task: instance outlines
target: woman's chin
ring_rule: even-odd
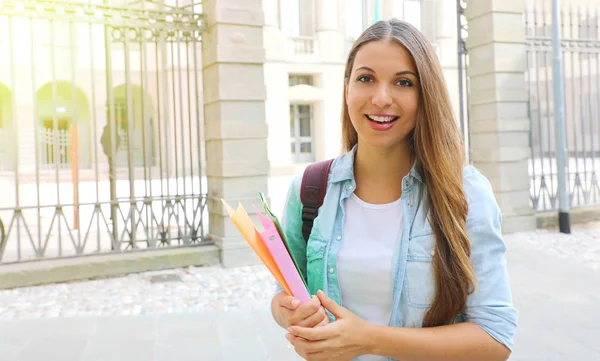
[[[361,141],[359,141],[359,147],[361,143],[370,148],[382,150],[391,150],[397,148],[402,147],[402,145],[406,143],[406,138],[400,139],[393,139],[381,137],[362,137]]]

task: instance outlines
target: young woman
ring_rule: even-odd
[[[513,308],[505,258],[505,245],[501,233],[501,214],[488,180],[474,168],[464,164],[461,136],[454,117],[442,72],[435,53],[427,39],[410,24],[394,19],[376,23],[363,33],[350,52],[346,66],[342,118],[344,154],[335,159],[329,174],[326,196],[307,243],[303,238],[300,193],[301,176],[296,178],[290,188],[284,214],[284,230],[308,283],[313,300],[300,306],[298,300],[281,291],[272,299],[273,318],[288,331],[287,337],[299,355],[308,360],[337,360],[468,361],[506,360],[512,350],[518,312]]]

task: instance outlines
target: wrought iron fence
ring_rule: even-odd
[[[206,181],[202,171],[204,150],[201,115],[201,34],[205,21],[197,1],[175,6],[153,1],[133,1],[119,6],[87,1],[17,1],[5,0],[0,7],[0,27],[7,30],[0,42],[0,53],[8,56],[0,62],[0,80],[13,96],[8,104],[13,110],[2,120],[9,137],[18,141],[5,143],[5,156],[9,158],[9,171],[0,172],[0,216],[5,226],[5,241],[0,243],[0,263],[19,262],[49,258],[210,244],[207,236]]]
[[[567,173],[569,197],[571,206],[576,207],[600,203],[600,186],[598,176],[600,169],[600,45],[599,16],[600,8],[576,8],[568,7],[561,11],[562,52],[565,101],[565,122],[567,146]],[[526,78],[529,94],[529,116],[531,121],[530,136],[531,155],[529,162],[529,169],[531,180],[531,199],[534,211],[557,209],[557,186],[552,69],[552,31],[551,8],[531,6],[525,12],[527,67]]]

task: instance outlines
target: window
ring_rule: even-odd
[[[314,36],[315,32],[315,16],[314,1],[312,0],[280,0],[280,14],[281,30],[285,33],[292,37],[307,37]]]
[[[394,14],[393,16],[408,22],[414,26],[421,31],[422,1],[420,0],[395,0],[394,7]]]
[[[312,122],[312,105],[308,104],[290,104],[290,124],[291,146],[292,159],[296,162],[311,162],[314,160],[313,153]]]
[[[348,41],[353,43],[361,34],[365,28],[366,22],[366,15],[364,7],[364,0],[346,0],[345,9],[345,27],[346,37]]]
[[[70,134],[71,119],[58,111],[56,115],[56,124],[54,115],[49,115],[41,119],[41,125],[39,129],[40,133],[41,153],[40,164],[49,168],[55,167],[66,168],[70,165],[71,157],[71,132]]]
[[[299,0],[289,0],[285,5],[280,3],[280,11],[281,17],[282,31],[291,36],[299,36],[300,32],[299,9]]]
[[[10,170],[14,169],[14,161],[13,157],[15,153],[11,151],[15,146],[17,141],[14,137],[13,131],[12,110],[12,97],[10,89],[0,82],[0,170]]]
[[[142,117],[143,109],[140,101],[135,99],[131,101],[131,113],[133,119],[129,118],[130,114],[127,99],[125,98],[116,98],[114,104],[115,109],[114,111],[117,141],[118,146],[115,158],[116,167],[125,167],[129,166],[129,152],[132,152],[133,166],[141,166],[152,165],[155,158],[153,140],[153,122],[151,117],[147,114],[143,115],[149,118],[144,122]]]
[[[7,164],[6,154],[8,150],[6,145],[7,143],[7,139],[8,135],[4,128],[5,127],[4,122],[4,116],[3,111],[4,105],[3,99],[1,94],[0,96],[0,170],[5,168]]]
[[[289,78],[289,86],[294,86],[303,84],[306,85],[313,85],[313,77],[310,75],[290,75]]]

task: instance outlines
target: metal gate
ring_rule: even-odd
[[[572,207],[600,204],[600,185],[599,181],[600,163],[600,44],[599,18],[600,8],[592,9],[573,8],[569,7],[562,10],[561,23],[565,113],[565,125],[567,145],[567,183],[570,203]],[[557,193],[556,154],[553,106],[552,55],[552,24],[550,7],[538,7],[532,6],[527,8],[525,15],[527,61],[526,79],[529,93],[530,139],[531,152],[529,168],[531,180],[531,197],[533,208],[537,211],[557,209]]]
[[[161,248],[211,244],[203,229],[207,228],[206,181],[202,170],[204,164],[201,93],[201,36],[205,20],[199,3],[179,1],[4,1],[0,5],[0,87],[0,218],[5,227],[5,237],[0,242],[0,264],[43,259]]]

